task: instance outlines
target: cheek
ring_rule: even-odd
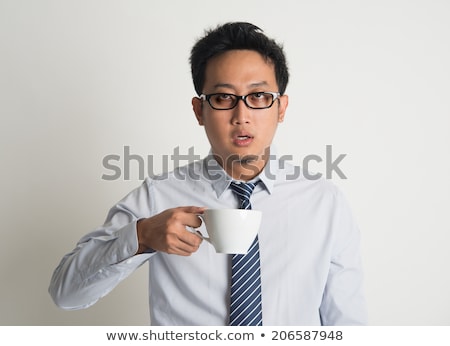
[[[279,121],[278,117],[276,117],[274,116],[259,124],[260,128],[262,128],[265,133],[268,134],[269,134],[276,131]]]
[[[278,124],[278,120],[276,119],[270,122],[267,122],[262,126],[263,130],[262,135],[263,133],[262,139],[265,143],[265,145],[269,145],[272,141],[276,132]]]
[[[211,119],[209,119],[205,118],[204,123],[205,130],[207,133],[209,138],[216,141],[225,136],[226,131],[227,129],[226,124],[216,121],[211,121]]]

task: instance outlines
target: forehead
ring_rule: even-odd
[[[249,85],[261,84],[265,84],[272,89],[277,88],[274,65],[271,61],[266,59],[258,52],[250,50],[231,50],[212,58],[208,61],[205,72],[205,82],[204,87],[205,91],[213,91],[219,86],[228,86],[232,89],[239,89],[248,88]]]

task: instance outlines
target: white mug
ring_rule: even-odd
[[[255,238],[260,227],[262,212],[257,210],[233,209],[206,209],[203,214],[198,216],[204,221],[209,237],[200,236],[214,246],[217,253],[234,254],[246,254]]]

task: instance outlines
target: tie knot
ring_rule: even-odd
[[[240,202],[240,209],[251,209],[250,204],[250,197],[257,183],[240,183],[232,181],[230,185],[230,187],[238,197]]]

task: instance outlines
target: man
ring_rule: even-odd
[[[211,146],[210,156],[181,168],[161,178],[149,178],[111,209],[103,226],[82,238],[75,249],[64,257],[54,273],[49,290],[56,304],[65,309],[87,308],[105,295],[143,263],[149,262],[149,295],[151,324],[158,325],[366,325],[366,312],[362,289],[362,273],[359,249],[359,233],[341,192],[326,180],[309,180],[297,174],[296,168],[278,159],[271,143],[278,125],[283,121],[288,103],[288,96],[284,94],[288,80],[288,71],[283,50],[275,41],[267,38],[259,28],[249,23],[228,23],[210,31],[193,46],[190,59],[194,84],[198,96],[191,99],[197,122],[204,127]],[[236,186],[252,189],[246,199],[247,207],[263,211],[263,220],[255,242],[247,282],[251,285],[235,303],[235,256],[216,253],[213,247],[188,229],[201,227],[199,215],[207,208],[238,208]],[[233,314],[239,315],[240,321],[234,320]]]

